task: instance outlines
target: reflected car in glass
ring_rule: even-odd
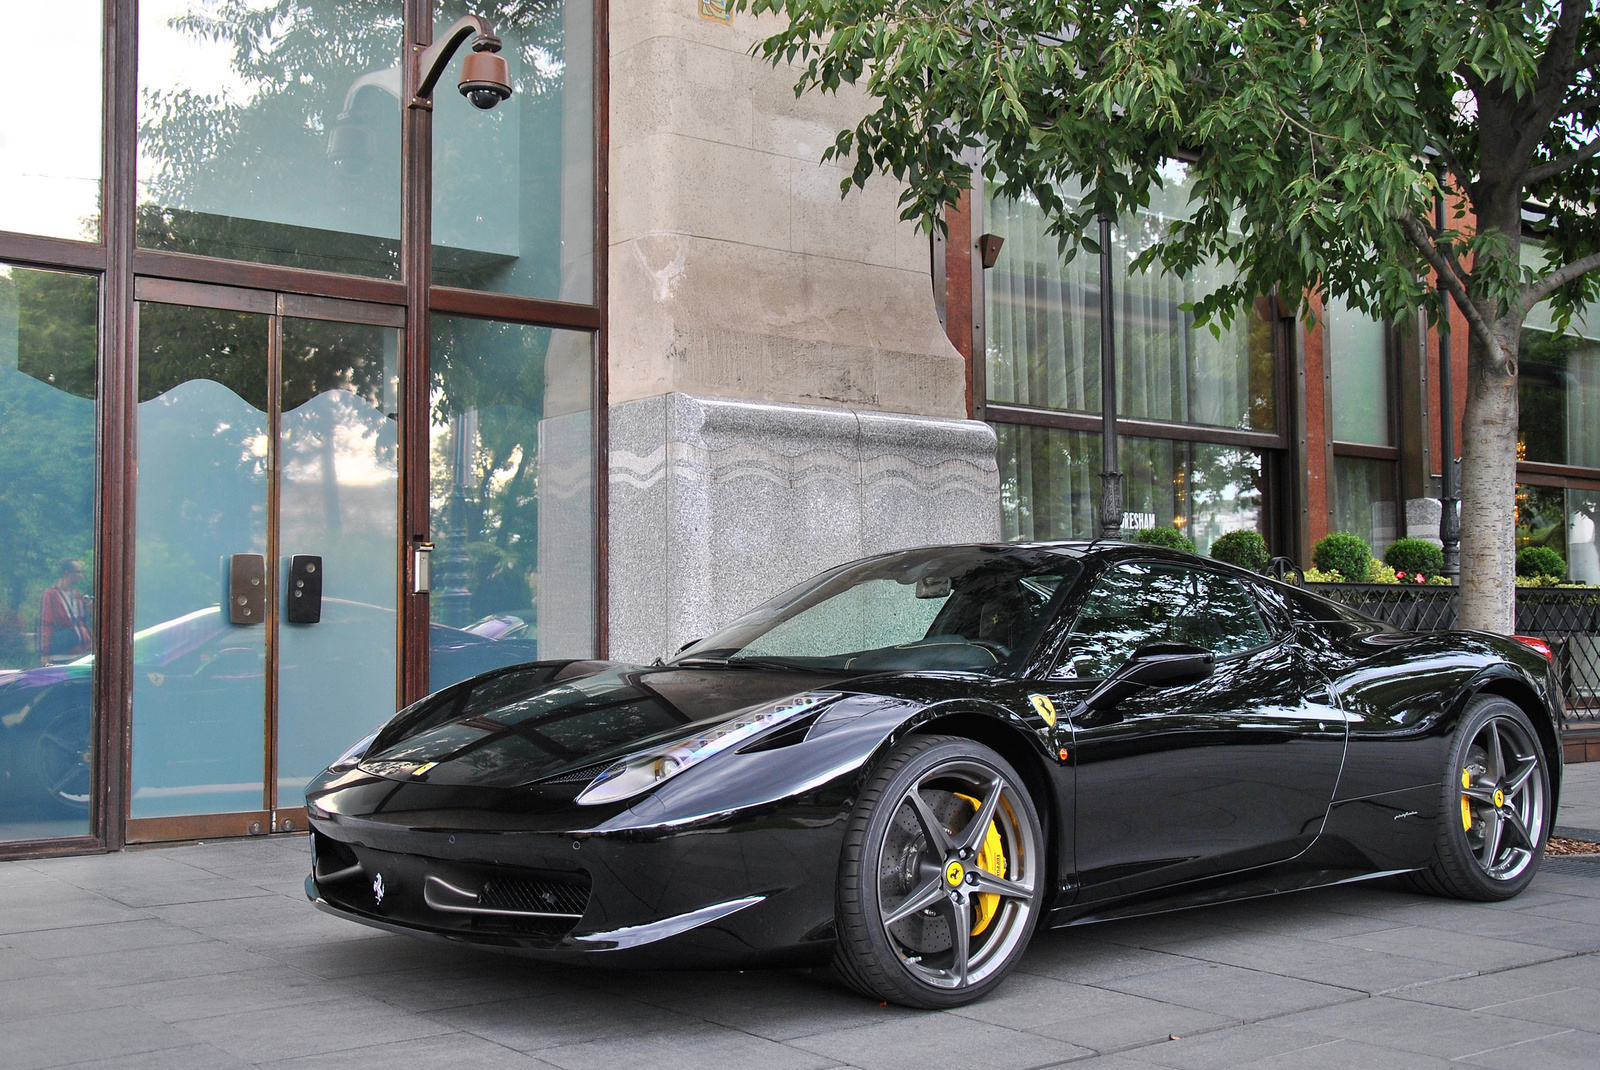
[[[215,771],[211,779],[238,779],[228,772],[260,759],[247,752],[260,738],[237,730],[238,709],[260,708],[266,665],[260,646],[241,641],[216,604],[139,630],[134,637],[134,668],[145,682],[175,696],[162,710],[191,714],[183,717],[146,717],[150,752],[182,755],[182,768],[171,771],[178,789]],[[20,670],[0,670],[0,797],[9,812],[42,818],[88,814],[91,797],[92,754],[91,729],[93,655],[69,662]],[[536,658],[537,643],[508,636],[493,639],[434,623],[430,628],[430,648],[441,673],[459,680],[514,661]],[[396,623],[394,610],[343,599],[325,598],[322,625],[334,634],[330,649],[360,652],[360,642],[340,642],[337,636],[393,633]],[[381,666],[351,658],[330,674],[345,691],[382,685]],[[148,768],[144,779],[158,791],[168,786],[163,768]],[[324,697],[336,705],[342,696],[324,692]]]
[[[437,691],[352,748],[306,789],[314,859],[305,890],[320,909],[377,927],[553,959],[654,967],[826,964],[871,998],[924,1008],[960,1005],[992,991],[1020,958],[1037,926],[1061,926],[1393,874],[1430,893],[1491,901],[1517,895],[1535,875],[1555,811],[1561,773],[1559,691],[1547,656],[1517,639],[1473,632],[1406,634],[1292,586],[1180,552],[1104,543],[935,547],[878,556],[823,572],[653,666],[551,660],[500,669]]]

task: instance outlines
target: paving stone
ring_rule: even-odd
[[[422,1012],[532,997],[576,984],[564,971],[556,977],[546,977],[517,960],[485,954],[483,963],[470,966],[429,967],[343,977],[333,982],[345,991],[357,992],[396,1008],[412,1012]]]
[[[373,1000],[346,995],[339,998],[264,1011],[256,1010],[182,1022],[174,1027],[251,1064],[304,1056],[337,1053],[381,1043],[387,1044],[451,1032],[447,1027],[418,1016],[398,1012]]]
[[[247,1070],[251,1065],[213,1046],[205,1044],[190,1044],[182,1047],[162,1049],[71,1064],[71,1070]]]
[[[1334,985],[1358,992],[1375,993],[1460,975],[1464,971],[1458,966],[1320,940],[1261,932],[1254,932],[1168,945],[1165,950],[1194,959],[1224,963],[1258,971]],[[1382,932],[1360,937],[1381,944]]]
[[[750,971],[746,973],[713,972],[657,975],[616,973],[590,982],[614,993],[620,990],[637,999],[771,1040],[782,1041],[853,1027],[928,1016],[934,1012],[885,1005],[846,989],[819,970],[814,976],[796,971]],[[1013,996],[1013,980],[992,998],[1005,1001]]]
[[[1266,1019],[1296,1011],[1338,1004],[1365,997],[1348,989],[1216,963],[1194,963],[1186,966],[1101,983],[1103,987],[1210,1012],[1244,1022]]]
[[[1019,975],[1010,979],[993,997],[950,1013],[1005,1027],[1033,1032],[1101,1052],[1112,1052],[1196,1032],[1219,1029],[1237,1023],[1237,1019],[1107,989],[1064,982],[1034,975]]]
[[[272,965],[270,961],[224,941],[206,940],[165,947],[155,947],[69,957],[53,960],[55,968],[89,985],[107,987],[260,969]]]
[[[440,1035],[340,1051],[329,1055],[315,1055],[259,1064],[262,1070],[393,1070],[397,1067],[415,1067],[435,1070],[551,1070],[551,1064],[469,1034],[449,1033]]]
[[[193,1038],[171,1026],[157,1021],[134,1009],[113,1007],[96,1012],[87,1024],[80,1012],[36,1016],[6,1023],[0,1048],[0,1064],[8,1070],[36,1070],[99,1059],[107,1059],[182,1047],[193,1044]]]
[[[450,1008],[419,1016],[449,1028],[469,1032],[514,1050],[538,1053],[558,1047],[582,1044],[615,1036],[665,1030],[697,1021],[691,1016],[575,986],[534,997]]]
[[[1468,1011],[1382,997],[1291,1015],[1276,1023],[1286,1028],[1308,1031],[1395,1050],[1454,1059],[1497,1046],[1547,1035],[1553,1030],[1542,1024],[1476,1011]]]
[[[48,974],[0,981],[0,1037],[8,1031],[8,1023],[75,1012],[89,1016],[96,1012],[123,1002],[105,995],[98,990],[69,980],[56,974]],[[5,1061],[3,1041],[0,1041],[0,1065]]]
[[[1330,1042],[1240,1065],[1239,1070],[1459,1070],[1459,1064],[1436,1056],[1347,1040],[1335,1040]]]
[[[1391,930],[1367,936],[1337,938],[1333,943],[1367,952],[1381,951],[1391,955],[1399,954],[1423,960],[1447,964],[1478,972],[1524,965],[1563,957],[1570,953],[1559,949],[1492,938],[1473,931],[1469,923],[1466,928],[1449,930],[1430,926]]]
[[[945,1014],[916,1019],[881,1023],[802,1037],[788,1042],[793,1046],[863,1070],[925,1070],[929,1067],[983,1066],[986,1070],[1019,1070],[1050,1065],[1095,1054],[1091,1049],[1059,1041],[1036,1034],[982,1023],[956,1015]]]
[[[1259,1024],[1225,1029],[1194,1036],[1178,1033],[1179,1039],[1150,1045],[1128,1053],[1130,1057],[1150,1064],[1182,1070],[1228,1070],[1264,1059],[1301,1052],[1306,1049],[1330,1043],[1338,1039],[1325,1035]]]
[[[1542,993],[1517,1000],[1494,1004],[1482,1009],[1497,1016],[1511,1017],[1558,1027],[1577,1029],[1600,1034],[1600,987],[1571,987],[1560,991]],[[1600,1063],[1600,1038],[1596,1039],[1596,1059]],[[1600,972],[1596,973],[1595,984],[1600,986]]]
[[[41,960],[50,960],[84,955],[170,946],[203,941],[207,937],[183,927],[169,924],[157,918],[138,918],[128,921],[40,930],[15,934],[8,938],[11,946]]]
[[[1526,1070],[1532,1066],[1541,1070],[1593,1070],[1600,1050],[1600,1037],[1592,1033],[1570,1030],[1524,1042],[1471,1055],[1457,1064],[1495,1068],[1499,1070]]]
[[[106,998],[138,1007],[159,1020],[173,1023],[252,1011],[273,1011],[298,1004],[332,1000],[347,994],[348,990],[340,985],[284,966],[269,965],[235,972],[145,981],[103,989]]]
[[[1039,933],[1018,968],[1024,971],[1078,983],[1092,984],[1190,965],[1192,960],[1180,956],[1095,938],[1097,926],[1087,926],[1062,932]]]
[[[839,1065],[836,1060],[741,1031],[684,1018],[668,1025],[626,1032],[580,1044],[542,1050],[537,1054],[542,1061],[567,1070],[702,1070],[706,1066],[759,1067],[763,1070],[820,1070]]]

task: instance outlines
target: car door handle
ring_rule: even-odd
[[[323,584],[323,559],[317,555],[297,555],[291,557],[285,599],[285,618],[288,623],[299,624],[315,624],[320,622],[321,616]]]

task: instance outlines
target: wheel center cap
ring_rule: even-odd
[[[1494,805],[1498,808],[1503,807],[1505,803],[1505,796],[1504,791],[1500,789],[1496,789],[1493,796]]]
[[[960,861],[953,859],[946,864],[944,874],[947,884],[953,887],[959,886],[964,878],[965,874],[964,867]]]

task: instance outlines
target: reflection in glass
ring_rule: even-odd
[[[495,0],[472,4],[448,0],[436,8],[436,33],[467,13],[485,16],[502,39],[512,75],[514,95],[490,111],[478,111],[454,89],[462,60],[458,54],[436,94],[433,128],[433,270],[435,284],[577,302],[593,300],[593,165],[595,138],[593,116],[593,0],[532,4],[517,0]]]
[[[1398,499],[1396,466],[1394,462],[1343,456],[1334,456],[1334,513],[1332,530],[1356,535],[1366,541],[1376,558],[1380,558],[1397,536],[1397,505]]]
[[[100,231],[102,44],[102,0],[59,0],[48,4],[8,3],[0,15],[0,98],[8,102],[0,112],[0,230],[95,242]],[[54,42],[68,42],[68,61]]]
[[[282,369],[278,515],[279,599],[287,614],[278,624],[278,783],[280,807],[302,806],[304,784],[354,741],[386,721],[396,709],[398,561],[398,443],[400,331],[386,327],[286,318],[282,322]],[[286,610],[306,593],[290,581],[289,564],[294,554],[319,557],[322,582],[321,621],[315,624],[290,623]]]
[[[1154,267],[1145,273],[1130,273],[1129,261],[1159,238],[1164,227],[1188,213],[1186,171],[1176,164],[1171,167],[1166,191],[1157,191],[1150,210],[1120,221],[1114,229],[1114,286],[1120,415],[1136,418],[1262,430],[1275,428],[1274,354],[1270,323],[1261,308],[1248,309],[1214,337],[1209,328],[1195,329],[1193,315],[1183,307],[1232,279],[1228,266],[1201,265],[1182,278]],[[1099,259],[1084,252],[1064,265],[1057,239],[1046,234],[1043,214],[1033,202],[995,199],[988,204],[987,229],[1005,238],[996,266],[985,275],[988,398],[997,402],[1075,411],[1100,411]]]
[[[380,277],[397,277],[400,215],[400,67],[402,16],[399,0],[347,0],[337,4],[287,0],[141,0],[139,7],[139,183],[138,242],[144,247]]]
[[[1153,439],[1122,438],[1119,447],[1123,478],[1124,528],[1128,530],[1162,526],[1174,526],[1194,542],[1198,553],[1207,554],[1217,538],[1234,530],[1255,530],[1265,535],[1263,503],[1264,478],[1261,453],[1240,447]]]
[[[1518,483],[1515,489],[1514,519],[1515,546],[1517,550],[1532,546],[1543,546],[1555,551],[1565,560],[1569,560],[1567,541],[1570,524],[1567,493],[1561,488]]]
[[[1337,299],[1330,299],[1324,306],[1323,339],[1324,353],[1331,366],[1333,406],[1333,437],[1339,441],[1389,446],[1392,441],[1389,398],[1389,383],[1385,325]]]
[[[1101,454],[1099,437],[1091,433],[1024,425],[994,423],[997,440],[997,459],[999,467],[1002,537],[1009,541],[1024,541],[1093,538],[1098,531],[1097,509],[1100,479]]]
[[[1568,580],[1575,583],[1600,584],[1600,555],[1597,551],[1597,523],[1600,519],[1600,492],[1570,489],[1566,492],[1567,500],[1567,546]]]
[[[1175,565],[1131,563],[1116,566],[1095,583],[1072,626],[1058,674],[1067,678],[1099,679],[1114,673],[1140,647],[1157,642],[1175,642],[1199,647],[1221,658],[1266,644],[1270,636],[1251,595],[1237,581],[1209,572]]]
[[[539,658],[588,657],[593,649],[592,351],[589,334],[446,316],[433,317],[431,414],[432,564],[430,685],[434,690],[488,668]]]
[[[270,468],[267,406],[269,317],[190,307],[142,303],[139,307],[139,378],[131,817],[137,818],[251,810],[263,808],[266,626],[230,624],[222,611],[230,555],[267,552],[267,503]]]
[[[0,841],[88,834],[91,795],[93,568],[97,322],[97,281],[91,277],[0,265],[0,466]]]
[[[1600,468],[1600,342],[1572,334],[1558,335],[1540,330],[1523,330],[1518,365],[1519,437],[1524,447],[1523,460]]]

